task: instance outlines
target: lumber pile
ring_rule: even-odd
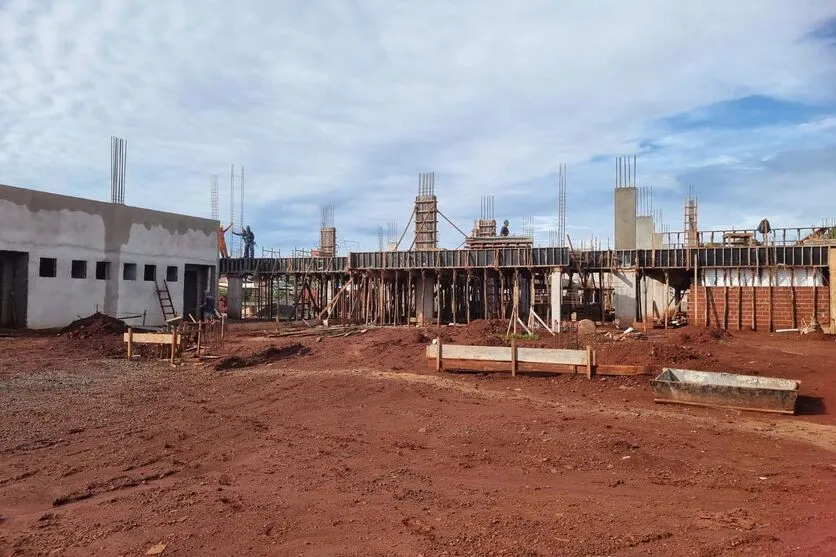
[[[555,349],[518,347],[514,339],[509,347],[461,345],[443,345],[440,339],[436,339],[433,344],[427,345],[426,356],[437,371],[452,370],[490,372],[510,372],[513,377],[519,372],[584,373],[589,379],[594,375],[640,375],[645,373],[644,366],[596,364],[594,350],[589,346],[584,350]]]

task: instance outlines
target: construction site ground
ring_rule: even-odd
[[[654,372],[665,366],[793,378],[802,381],[797,416],[654,404],[648,375],[636,377],[532,376],[437,373],[427,365],[424,348],[438,333],[446,343],[501,344],[505,323],[478,322],[459,327],[374,329],[339,337],[331,330],[280,338],[273,323],[233,324],[226,330],[225,359],[187,359],[175,368],[146,351],[139,361],[127,362],[120,333],[103,330],[90,334],[14,334],[0,339],[0,555],[181,555],[431,556],[836,555],[836,341],[823,335],[773,334],[685,329],[647,332],[647,339],[598,334],[580,342],[594,345],[599,363],[638,364]],[[558,341],[543,333],[531,345],[548,346]]]

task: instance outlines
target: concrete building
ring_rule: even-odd
[[[156,289],[168,287],[174,309],[178,315],[197,314],[206,289],[216,290],[218,257],[217,234],[219,222],[211,220],[0,185],[0,327],[52,328],[64,326],[81,316],[87,316],[98,310],[114,317],[142,316],[128,319],[128,323],[159,325],[165,322]]]

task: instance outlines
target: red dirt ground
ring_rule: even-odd
[[[780,416],[653,404],[648,376],[592,379],[566,375],[548,377],[434,373],[425,362],[424,347],[438,333],[445,343],[501,344],[504,324],[477,322],[465,327],[374,329],[344,337],[322,335],[275,337],[275,325],[233,325],[224,352],[251,366],[214,371],[219,360],[189,360],[177,369],[155,360],[126,362],[117,336],[81,338],[43,334],[0,339],[0,555],[144,555],[149,548],[165,543],[164,555],[444,555],[505,556],[668,555],[835,555],[836,549],[836,342],[828,337],[734,333],[728,337],[704,330],[650,331],[645,340],[613,340],[600,335],[580,340],[595,346],[599,362],[720,370],[800,379],[800,416]],[[525,344],[550,347],[566,341],[543,337]]]

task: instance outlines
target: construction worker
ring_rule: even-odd
[[[201,307],[202,321],[214,321],[217,316],[216,310],[215,299],[210,290],[206,290],[204,294],[204,299]]]
[[[504,220],[503,225],[500,231],[500,236],[505,237],[509,236],[509,222],[506,218],[506,220]]]
[[[218,247],[220,254],[221,258],[228,258],[229,256],[227,246],[225,239],[225,234],[232,227],[232,223],[231,225],[225,228],[221,225],[219,225],[218,236]]]
[[[254,258],[254,254],[255,236],[248,224],[242,231],[241,233],[238,233],[233,230],[232,233],[242,237],[244,244],[244,258]]]

